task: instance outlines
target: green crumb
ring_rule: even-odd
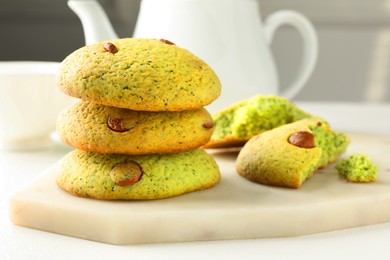
[[[378,176],[378,169],[377,165],[372,162],[371,158],[366,155],[362,154],[354,154],[349,157],[342,160],[337,163],[336,168],[341,176],[345,177],[348,181],[353,182],[372,182],[377,180]]]

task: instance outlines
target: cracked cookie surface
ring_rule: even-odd
[[[211,103],[221,94],[221,83],[212,69],[203,61],[188,51],[175,45],[169,44],[158,40],[148,39],[125,38],[102,42],[80,48],[72,53],[63,61],[57,76],[57,84],[62,91],[68,95],[99,104],[142,111],[176,111],[198,109]],[[109,51],[104,47],[108,42],[115,46],[116,51]]]

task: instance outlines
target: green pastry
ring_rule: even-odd
[[[69,145],[78,149],[100,153],[129,154],[134,155],[164,153],[174,153],[197,148],[208,142],[213,131],[213,123],[211,115],[203,108],[195,110],[181,111],[172,111],[157,112],[137,111],[100,105],[90,102],[82,101],[75,104],[62,112],[59,116],[57,122],[57,131],[62,141]]]
[[[102,154],[79,150],[75,150],[66,155],[60,162],[56,170],[57,175],[56,179],[57,185],[66,191],[76,196],[107,200],[142,200],[159,199],[171,197],[195,191],[211,188],[219,182],[220,178],[220,173],[217,165],[213,157],[201,149],[195,149],[175,154],[143,155],[136,156],[124,155]]]
[[[345,151],[349,143],[349,138],[347,135],[333,131],[325,121],[317,118],[308,118],[272,129],[254,137],[249,141],[245,145],[239,153],[236,163],[237,173],[254,182],[268,185],[295,188],[299,188],[305,180],[312,176],[315,170],[322,167],[335,160]]]
[[[125,38],[102,42],[82,47],[72,53],[64,59],[58,73],[57,84],[62,91],[71,96],[103,105],[124,108],[141,111],[175,111],[199,109],[211,103],[221,94],[221,84],[216,74],[206,63],[185,49],[179,47],[165,40]]]
[[[256,135],[279,126],[293,122],[304,118],[311,117],[311,115],[303,111],[294,104],[285,98],[271,95],[269,96],[258,95],[246,100],[234,104],[214,114],[213,116],[215,128],[210,141],[203,148],[217,148],[241,146],[251,138]]]

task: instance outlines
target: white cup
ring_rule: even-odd
[[[8,150],[26,150],[48,148],[53,144],[51,135],[55,130],[56,120],[58,115],[62,110],[73,102],[72,98],[65,95],[56,87],[56,73],[61,63],[56,62],[20,61],[11,61],[9,62],[0,62],[0,148]]]

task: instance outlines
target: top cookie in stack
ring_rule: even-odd
[[[166,40],[158,40],[129,38],[115,40],[87,46],[75,51],[63,61],[57,82],[60,89],[68,95],[103,105],[142,111],[177,111],[198,109],[211,103],[220,95],[221,87],[220,81],[213,71],[207,64],[185,49],[181,48]]]

